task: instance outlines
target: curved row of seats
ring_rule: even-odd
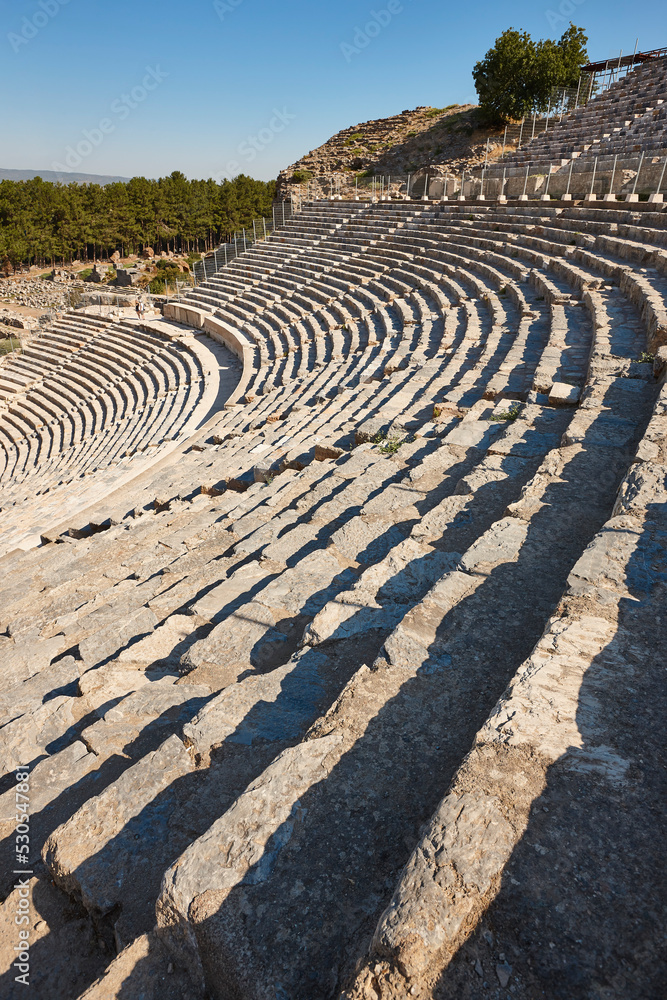
[[[5,403],[0,418],[0,481],[3,493],[3,508],[28,497],[31,491],[45,490],[115,462],[121,457],[175,436],[189,419],[205,389],[204,373],[197,355],[186,346],[127,322],[115,322],[71,313],[33,341],[23,354],[1,369]]]
[[[662,156],[667,155],[667,120],[665,116],[667,96],[666,75],[667,57],[662,56],[644,63],[629,73],[598,96],[551,126],[502,161],[509,167],[529,163],[533,164],[566,163],[573,158],[612,157],[634,157],[643,151],[645,155]]]
[[[423,246],[427,258],[415,266],[414,251],[420,240],[415,222],[407,221],[397,233],[396,239],[390,239],[391,231],[376,224],[371,233],[378,246],[369,245],[363,254],[365,270],[374,277],[360,276],[356,288],[342,289],[329,288],[326,305],[318,299],[322,284],[319,274],[310,283],[301,267],[301,285],[293,295],[286,295],[278,305],[269,305],[241,327],[258,345],[255,372],[246,390],[248,398],[304,376],[314,364],[322,364],[360,350],[368,361],[388,350],[410,355],[429,336],[435,350],[438,344],[428,325],[431,316],[441,324],[456,292],[456,280],[443,277],[443,264],[447,261],[442,252],[428,260],[428,240]],[[495,233],[503,228],[489,215],[486,242],[464,252],[468,261],[474,253],[479,259],[471,267],[490,278],[491,284],[478,277],[475,287],[467,289],[470,297],[494,312],[500,324],[506,307],[498,306],[498,292],[513,295],[514,278],[524,279],[533,264],[542,260],[541,248],[548,247],[559,256],[573,253],[565,243],[568,229],[578,242],[578,218],[575,210],[569,215],[556,212],[557,228],[566,233],[555,240],[528,237],[528,246],[519,240],[510,252],[518,261],[507,270],[506,240]],[[448,210],[432,208],[420,215],[435,241],[441,239],[443,220],[458,218]],[[220,304],[216,314],[231,324],[242,322],[243,316],[234,311],[234,300]],[[430,317],[422,324],[419,297],[435,293],[436,301],[421,301]],[[451,266],[455,268],[463,249],[461,239],[452,247]],[[460,227],[463,242],[470,240],[469,230],[481,225],[476,221]],[[528,210],[516,227],[526,230],[532,210]],[[525,294],[521,293],[515,308],[528,310]],[[543,298],[543,292],[554,285],[553,278],[532,296]],[[502,269],[493,269],[494,247],[501,259]],[[664,240],[664,231],[658,230],[653,237],[644,233],[644,239]],[[450,280],[449,300],[442,281]],[[206,288],[206,294],[212,302],[215,290]],[[559,270],[576,266],[560,261]],[[294,314],[300,308],[305,314],[298,320]],[[532,239],[536,249],[530,249]]]
[[[660,213],[523,206],[333,205],[294,221],[281,244],[276,236],[232,264],[188,299],[254,340],[256,366],[243,403],[225,411],[172,467],[146,474],[104,499],[51,545],[5,557],[1,602],[0,748],[6,773],[19,763],[32,765],[34,848],[43,852],[43,873],[87,909],[99,937],[121,953],[114,963],[99,954],[100,981],[85,998],[99,1000],[118,976],[128,997],[141,992],[147,967],[159,983],[169,964],[191,976],[190,995],[256,997],[256,983],[276,984],[293,1000],[334,997],[349,984],[422,832],[494,704],[536,642],[564,590],[572,567],[607,519],[639,442],[654,440],[649,422],[659,387],[644,352],[657,352],[665,338],[667,217]],[[14,792],[6,783],[0,798],[0,838],[13,837]],[[388,976],[385,996],[402,996],[411,985]],[[62,973],[59,955],[51,954],[53,979]],[[398,930],[387,947],[403,954]],[[385,958],[375,951],[366,976]]]

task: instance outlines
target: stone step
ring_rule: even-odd
[[[477,629],[492,628],[500,614],[511,617],[517,595],[547,551],[553,552],[554,529],[547,519],[541,529],[513,516],[492,527],[407,617],[384,643],[384,653],[371,670],[362,667],[304,744],[285,752],[180,859],[165,877],[157,918],[168,943],[201,981],[203,967],[206,981],[223,995],[230,969],[247,995],[253,980],[288,982],[291,996],[307,996],[312,988],[331,992],[354,964],[355,941],[363,937],[384,895],[384,872],[397,872],[408,854],[398,845],[410,839],[424,814],[424,789],[447,781],[440,771],[443,744],[453,757],[464,754],[469,731],[463,720],[455,727],[460,699],[483,706],[486,688],[491,706],[497,696],[498,636],[484,656],[482,635],[472,643],[468,622],[474,617]],[[580,480],[573,487],[567,518],[569,539],[558,535],[559,571],[543,609],[556,599],[578,546],[572,535],[575,522],[585,531],[591,526],[591,495],[583,495]],[[314,893],[328,901],[332,917],[325,935],[308,927],[309,902]],[[277,918],[299,951],[268,951],[263,944]],[[422,809],[406,790],[407,777],[419,773]],[[344,894],[354,901],[356,915],[351,927],[349,906],[335,918],[335,903]],[[390,761],[381,751],[392,732],[405,737],[400,753],[394,739]],[[386,854],[388,864],[368,875],[368,855]],[[284,882],[304,884],[300,898],[291,903]],[[271,843],[271,867],[260,877],[257,865]],[[296,952],[316,975],[316,987],[308,986],[307,968],[294,960]],[[263,805],[247,840],[247,824],[260,798]],[[509,636],[499,642],[512,660],[515,640]],[[318,832],[327,814],[327,851]],[[240,924],[240,913],[250,906],[255,917]],[[536,613],[532,634],[540,635],[540,615]],[[554,484],[570,462],[565,455]],[[501,656],[503,677],[510,665]],[[613,496],[614,483],[608,482],[606,493]],[[242,950],[243,964],[233,961]]]
[[[573,568],[558,614],[549,620],[543,634],[476,735],[473,746],[415,848],[375,932],[367,962],[344,997],[358,1000],[381,975],[381,998],[408,992],[408,984],[435,976],[452,988],[461,974],[456,957],[469,933],[493,901],[496,928],[506,926],[506,913],[515,894],[503,876],[510,872],[511,886],[520,886],[525,879],[548,885],[572,864],[581,883],[603,864],[606,876],[623,894],[629,907],[638,898],[643,909],[654,890],[652,876],[639,868],[627,873],[628,848],[644,842],[646,825],[635,823],[630,809],[615,829],[608,828],[609,803],[632,794],[628,774],[646,770],[637,745],[638,729],[652,726],[658,656],[636,632],[637,617],[650,620],[653,635],[664,577],[665,511],[655,504],[655,485],[649,485],[655,466],[633,466],[623,482],[614,513]],[[572,917],[588,945],[576,960],[590,968],[601,948],[633,934],[629,927],[610,922],[605,899],[599,902],[578,888],[570,891],[567,909],[561,905],[547,920],[535,919],[530,942],[502,969],[524,980],[534,978],[529,966],[547,937],[563,942],[556,966],[568,961],[574,950],[566,935]],[[631,735],[620,735],[618,711],[629,690],[636,696],[639,688],[652,692],[635,716]],[[479,930],[470,945],[489,964],[492,959]],[[604,860],[590,843],[597,844],[601,822],[606,826]],[[617,845],[622,864],[609,865],[611,843]],[[569,800],[574,791],[583,808],[573,816]],[[640,964],[635,979],[642,980],[648,971]],[[532,846],[532,862],[521,843]],[[556,858],[560,874],[551,875]],[[563,808],[570,820],[563,825]]]

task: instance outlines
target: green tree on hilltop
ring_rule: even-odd
[[[535,44],[528,33],[510,28],[504,32],[473,70],[473,77],[484,117],[490,122],[503,123],[546,110],[553,88],[576,86],[581,68],[588,60],[586,49],[587,37],[582,29],[571,24],[559,41],[541,40]]]

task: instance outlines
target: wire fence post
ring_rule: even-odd
[[[663,161],[663,166],[662,170],[655,193],[649,196],[649,203],[661,203],[663,199],[660,189],[662,186],[667,166],[667,157],[665,157]]]
[[[594,187],[597,168],[598,162],[598,158],[596,155],[594,162],[592,175],[591,184],[589,195],[589,201],[596,200],[594,192]]]
[[[617,153],[614,157],[609,192],[605,196],[605,200],[610,201],[615,201],[616,199],[613,191],[618,155]]]
[[[635,177],[632,192],[626,199],[628,201],[637,201],[639,196],[636,194],[636,190],[642,166],[644,157],[644,151],[642,151],[639,162],[637,173]]]
[[[527,200],[527,189],[529,172],[530,166],[527,162],[526,167],[523,190],[522,194],[519,199],[523,201]]]
[[[571,200],[570,188],[571,184],[572,176],[573,171],[574,159],[571,159],[570,164],[570,169],[568,175],[568,179],[565,193],[561,199],[567,201]]]

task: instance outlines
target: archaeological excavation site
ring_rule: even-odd
[[[424,109],[351,129],[282,174],[271,214],[205,253],[191,266],[193,280],[135,310],[132,287],[72,295],[0,359],[0,996],[5,1000],[608,1000],[656,1000],[666,996],[664,855],[667,566],[667,49],[586,66],[575,97],[564,92],[554,110],[469,142],[468,110]],[[364,159],[378,135],[396,150],[378,172]],[[436,129],[428,163],[412,163],[413,147]],[[30,991],[20,977],[29,952]]]

